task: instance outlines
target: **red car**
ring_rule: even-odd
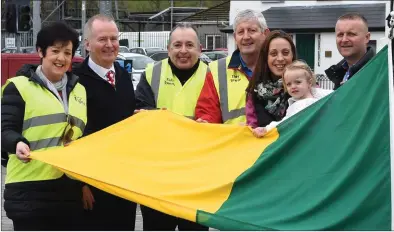
[[[39,53],[31,53],[27,54],[21,53],[16,53],[4,54],[5,53],[1,54],[1,86],[5,83],[8,78],[11,78],[15,76],[17,71],[25,64],[40,64],[41,60],[38,54]],[[83,62],[84,58],[77,56],[75,56],[72,61],[73,64]],[[70,71],[72,66],[73,65],[70,65]]]

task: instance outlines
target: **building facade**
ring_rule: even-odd
[[[362,14],[367,18],[371,35],[370,45],[378,51],[386,44],[385,39],[385,18],[388,14],[389,1],[324,1],[320,0],[310,1],[231,1],[229,17],[230,26],[221,31],[227,32],[227,45],[229,53],[233,52],[236,48],[232,32],[233,32],[232,26],[235,16],[240,10],[249,9],[253,9],[261,11],[265,16],[268,26],[272,30],[279,29],[283,30],[292,35],[294,41],[296,45],[299,58],[305,60],[314,70],[316,74],[324,74],[324,70],[336,63],[340,61],[342,57],[339,53],[336,46],[335,25],[338,17],[346,13],[353,12],[358,12]]]

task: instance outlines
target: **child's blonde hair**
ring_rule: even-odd
[[[296,70],[302,70],[306,71],[307,75],[307,79],[312,85],[312,87],[315,87],[317,82],[316,77],[314,73],[310,67],[303,61],[299,60],[295,60],[290,64],[286,66],[284,71],[282,75],[282,81],[284,86],[284,90],[287,91],[287,90],[284,78],[285,74],[287,71]]]

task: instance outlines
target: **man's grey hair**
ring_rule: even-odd
[[[89,19],[85,25],[84,27],[84,31],[83,33],[84,39],[88,39],[90,37],[92,30],[92,25],[95,20],[97,20],[109,22],[114,22],[116,24],[114,19],[113,17],[101,14],[97,14],[90,18]]]
[[[171,31],[169,35],[169,40],[168,44],[171,44],[171,40],[173,32],[177,29],[179,28],[180,29],[189,29],[189,28],[193,30],[196,33],[197,41],[198,44],[196,45],[200,45],[200,41],[199,39],[197,30],[193,24],[186,22],[179,22],[181,23],[177,23],[176,25]]]
[[[248,9],[240,11],[236,16],[233,25],[233,31],[236,32],[236,29],[239,24],[245,21],[252,20],[256,20],[258,23],[260,27],[262,32],[266,29],[268,28],[266,21],[262,13],[260,12],[249,9]]]

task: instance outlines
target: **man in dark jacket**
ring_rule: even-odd
[[[330,80],[335,84],[334,89],[338,88],[348,80],[364,66],[375,54],[375,52],[372,47],[368,47],[367,45],[370,39],[370,32],[368,32],[368,25],[365,17],[357,13],[350,13],[339,17],[335,28],[336,38],[336,42],[339,53],[345,58],[339,62],[339,63],[328,68],[325,72]]]
[[[133,84],[129,73],[124,69],[115,61],[119,50],[118,29],[113,19],[103,15],[96,15],[89,19],[84,28],[85,47],[89,51],[89,55],[80,66],[75,68],[74,73],[80,77],[80,83],[85,87],[87,95],[87,123],[84,135],[88,135],[101,130],[133,115],[135,108],[135,101]],[[86,226],[86,230],[135,230],[135,224],[136,204],[105,192],[91,186],[85,186],[83,190],[86,216],[83,220]]]

